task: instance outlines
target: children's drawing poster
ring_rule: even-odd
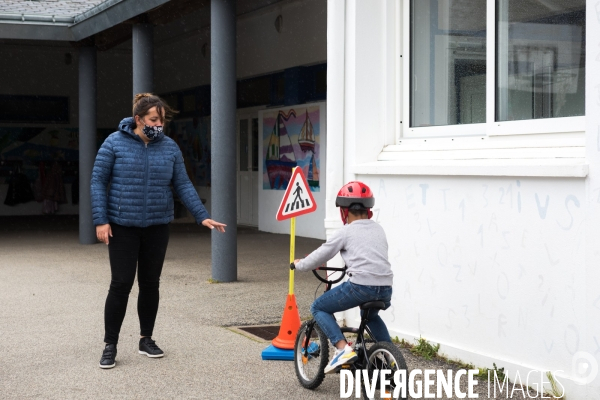
[[[265,111],[262,120],[263,142],[263,190],[285,190],[292,175],[292,168],[301,167],[312,192],[320,192],[320,107],[316,106],[297,106],[290,108],[284,108]]]

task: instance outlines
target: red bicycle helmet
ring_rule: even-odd
[[[371,209],[374,205],[375,200],[371,189],[364,183],[357,181],[352,181],[343,186],[339,191],[336,198],[336,207],[340,207],[340,213],[342,221],[345,225],[347,222],[347,218],[349,209],[367,210],[369,219],[373,216]]]

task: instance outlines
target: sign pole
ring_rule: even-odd
[[[294,262],[295,258],[295,223],[296,218],[292,217],[290,220],[290,264]],[[289,295],[294,295],[294,270],[290,269],[289,278]]]
[[[294,262],[295,258],[295,239],[296,217],[302,215],[315,211],[317,206],[311,192],[309,184],[304,176],[301,168],[296,167],[292,169],[292,174],[288,182],[287,188],[276,215],[277,221],[282,221],[286,219],[290,219],[290,253],[289,260],[290,264]],[[296,335],[301,325],[300,317],[294,293],[294,277],[295,271],[290,268],[289,275],[289,288],[278,336],[273,340],[271,345],[264,350],[262,354],[262,359],[281,360],[293,360]]]

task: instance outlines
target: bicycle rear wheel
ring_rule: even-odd
[[[385,342],[377,342],[367,351],[368,357],[367,367],[371,378],[381,370],[390,370],[392,376],[388,375],[391,384],[384,389],[391,394],[393,399],[407,400],[408,384],[405,384],[406,389],[403,396],[402,390],[396,390],[396,386],[393,377],[396,371],[402,370],[406,371],[405,379],[408,379],[408,371],[406,363],[402,354],[398,348],[393,343]],[[377,399],[384,398],[380,392],[381,387],[379,380],[382,377],[379,374],[376,389],[371,393],[367,393],[366,389],[363,384],[362,388],[364,397],[368,399]],[[396,396],[393,395],[397,392]]]
[[[306,388],[311,390],[317,388],[322,382],[325,376],[324,369],[329,361],[329,352],[328,339],[317,324],[315,322],[309,339],[307,335],[308,326],[310,321],[302,323],[297,335],[294,348],[294,362],[296,375],[301,385]],[[308,346],[308,355],[304,353],[305,346]]]

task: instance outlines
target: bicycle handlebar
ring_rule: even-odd
[[[320,281],[329,285],[334,284],[339,282],[344,278],[347,268],[345,265],[343,268],[338,268],[328,267],[324,265],[323,265],[312,271],[315,276]],[[326,271],[341,272],[340,276],[337,278],[332,280],[326,279],[322,277],[318,274],[317,270],[322,271]]]
[[[347,267],[339,268],[332,268],[326,267],[320,266],[322,267],[318,267],[317,270],[328,271],[334,271],[345,272],[347,269]]]
[[[343,278],[348,267],[338,268],[328,267],[324,264],[318,267],[312,271],[315,276],[319,280],[324,283],[329,284],[334,284],[340,282]],[[321,271],[325,271],[342,272],[339,278],[333,280],[329,280],[322,277],[317,273],[317,270]],[[290,265],[290,269],[295,270],[295,265],[293,261]]]

